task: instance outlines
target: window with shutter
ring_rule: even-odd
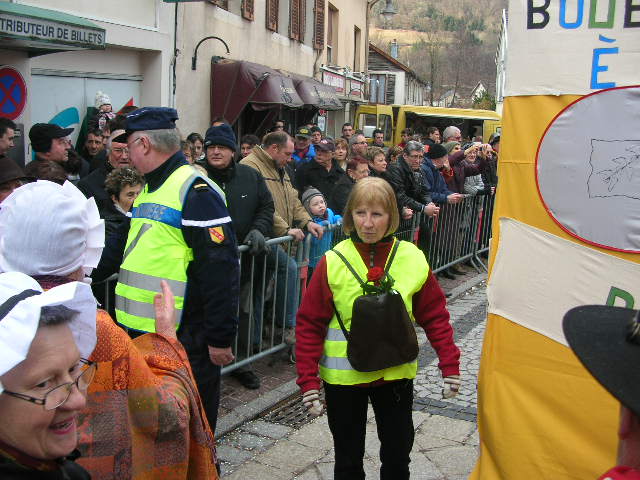
[[[266,0],[266,28],[273,31],[277,31],[278,29],[279,0]]]
[[[290,0],[290,5],[289,28],[289,38],[296,40],[300,40],[300,0]]]
[[[226,10],[228,10],[228,0],[209,0],[209,2],[217,6]]]
[[[254,20],[254,0],[242,0],[241,7],[242,18],[249,20]]]
[[[325,0],[315,0],[314,11],[314,22],[313,49],[320,50],[324,49],[325,39]]]

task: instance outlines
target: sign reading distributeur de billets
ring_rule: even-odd
[[[0,13],[0,36],[7,36],[16,39],[22,39],[26,41],[41,41],[50,43],[82,46],[94,48],[105,48],[105,30],[98,28],[93,28],[77,25],[65,24],[38,18],[27,17],[6,12]]]

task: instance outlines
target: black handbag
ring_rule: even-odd
[[[381,370],[414,361],[418,357],[419,349],[416,332],[400,293],[390,287],[387,291],[377,293],[363,281],[345,257],[338,251],[332,250],[345,264],[363,289],[363,295],[358,296],[353,303],[350,330],[346,329],[339,313],[334,304],[337,319],[347,341],[347,357],[352,367],[357,371],[366,372]],[[393,281],[388,272],[400,243],[397,240],[393,247],[384,272],[388,279],[387,283],[392,287]]]

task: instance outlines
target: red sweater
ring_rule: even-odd
[[[296,333],[296,365],[298,376],[297,382],[303,392],[313,389],[319,389],[318,364],[323,352],[323,347],[328,325],[334,313],[332,299],[332,293],[328,284],[326,258],[322,257],[315,269],[297,314]],[[446,308],[446,299],[436,279],[430,272],[425,284],[413,297],[412,302],[413,314],[417,322],[426,332],[429,341],[439,357],[439,366],[443,377],[459,374],[459,350],[453,340],[453,330],[451,326],[449,314]],[[369,265],[371,249],[374,249],[374,266],[384,267],[392,245],[391,241],[382,241],[376,244],[353,242],[365,263]]]

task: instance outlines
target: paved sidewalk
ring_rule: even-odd
[[[262,451],[255,455],[248,449],[246,462],[237,467],[228,469],[222,477],[231,480],[279,480],[288,479],[311,480],[329,480],[333,478],[333,457],[332,438],[329,432],[326,416],[322,416],[298,430],[283,426],[257,421],[244,425],[218,448],[220,457],[224,458],[232,447],[228,444],[243,444]],[[415,442],[411,457],[411,478],[422,480],[461,480],[467,478],[477,458],[478,438],[475,423],[422,412],[414,412],[414,423],[416,430]],[[374,419],[370,418],[367,426],[366,449],[364,465],[367,478],[379,478],[379,448]]]
[[[437,359],[423,332],[418,336],[421,346],[418,374],[414,383],[414,421],[416,436],[411,458],[411,478],[423,480],[457,480],[467,478],[477,459],[478,439],[476,424],[476,388],[479,359],[486,316],[486,293],[484,283],[471,287],[477,280],[466,285],[461,285],[449,307],[456,336],[456,343],[462,350],[461,363],[462,389],[458,397],[447,401],[441,398],[442,381],[437,365]],[[325,415],[296,429],[289,426],[268,421],[268,417],[240,424],[238,428],[219,439],[218,454],[222,462],[223,478],[251,480],[291,479],[320,480],[333,478],[333,457],[332,440]],[[365,469],[368,478],[379,478],[379,446],[372,409],[369,409],[369,422],[367,426]]]

